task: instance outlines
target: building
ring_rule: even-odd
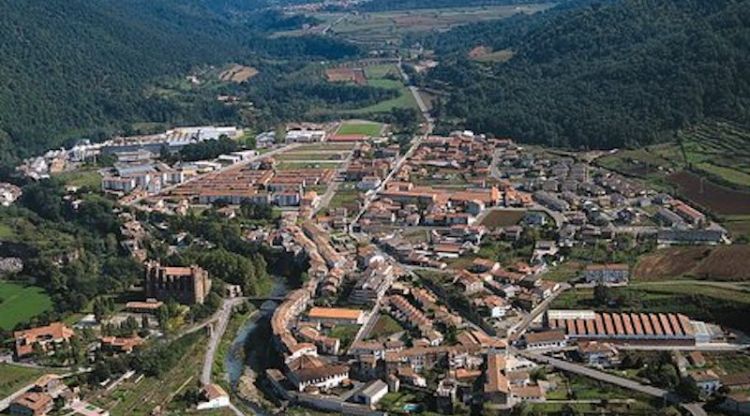
[[[188,267],[177,267],[161,266],[157,261],[151,261],[146,263],[145,284],[146,297],[164,300],[173,299],[181,303],[190,305],[195,304],[203,304],[206,297],[209,293],[211,288],[211,279],[209,279],[208,272],[200,267],[195,265]]]
[[[595,367],[606,368],[610,367],[618,362],[618,351],[614,346],[608,343],[594,341],[586,342],[579,342],[577,349],[577,354],[582,362],[589,366]]]
[[[146,341],[138,336],[130,337],[117,337],[111,336],[109,337],[101,337],[100,342],[101,348],[104,350],[116,353],[123,353],[128,354],[141,345]]]
[[[21,358],[27,356],[33,353],[36,345],[39,350],[45,353],[51,353],[54,346],[68,341],[75,335],[74,331],[61,322],[56,322],[45,326],[14,332],[16,357]]]
[[[338,386],[349,378],[349,366],[344,364],[334,363],[327,363],[316,356],[304,355],[288,363],[288,378],[299,392],[305,391],[309,387],[327,390]]]
[[[626,264],[598,264],[587,266],[584,272],[584,280],[588,283],[608,285],[621,284],[627,284],[629,277],[629,266]]]
[[[43,393],[31,392],[27,392],[18,397],[10,404],[9,408],[10,414],[14,415],[35,416],[44,416],[54,408],[54,400],[50,395]]]
[[[689,372],[688,376],[697,386],[700,390],[703,396],[710,396],[717,392],[721,386],[721,381],[717,374],[712,370],[697,370]]]
[[[308,319],[315,322],[335,324],[363,324],[366,316],[364,311],[356,309],[335,308],[313,307],[308,313]]]
[[[700,336],[702,342],[708,342],[710,335],[703,329],[706,325],[700,322],[692,321],[682,314],[664,313],[604,313],[587,310],[549,310],[546,316],[547,326],[551,329],[564,331],[569,340],[607,342],[615,344],[662,345],[688,346],[695,345]]]
[[[145,301],[131,301],[126,303],[126,310],[130,312],[136,313],[151,314],[155,314],[158,309],[163,306],[163,302],[159,301],[155,299],[148,299]]]
[[[226,391],[222,387],[217,384],[207,384],[201,392],[202,400],[197,406],[197,410],[203,410],[216,409],[229,406],[230,404],[230,398]]]
[[[388,384],[378,378],[366,384],[357,392],[352,396],[352,400],[372,407],[380,401],[389,391]]]
[[[552,331],[547,331],[532,333],[527,333],[524,338],[525,338],[526,349],[545,349],[564,348],[567,344],[567,338],[564,332],[559,330],[550,330]]]

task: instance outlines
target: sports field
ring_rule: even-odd
[[[337,131],[336,135],[355,135],[376,136],[380,136],[383,126],[383,125],[379,123],[369,122],[350,121],[342,123]]]
[[[24,322],[39,314],[52,309],[52,302],[49,296],[44,292],[42,288],[3,281],[0,281],[0,329],[9,330],[13,329],[18,323]]]

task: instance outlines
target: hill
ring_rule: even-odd
[[[234,62],[254,64],[263,59],[332,59],[357,53],[357,49],[347,44],[316,36],[272,40],[265,37],[267,31],[298,27],[310,20],[300,16],[288,16],[264,7],[264,1],[218,0],[161,0],[156,2],[145,0],[52,0],[41,2],[18,0],[0,0],[0,111],[0,163],[9,164],[18,156],[25,156],[58,145],[67,137],[100,137],[133,122],[232,122],[238,116],[211,99],[177,103],[163,97],[145,95],[145,87],[159,77],[184,76],[193,66]]]
[[[442,62],[424,81],[429,86],[449,92],[449,97],[437,110],[440,116],[475,130],[516,137],[525,141],[569,147],[606,148],[649,143],[671,135],[672,131],[707,120],[724,119],[746,122],[750,117],[750,54],[750,0],[625,0],[596,2],[582,1],[566,3],[549,11],[490,24],[465,26],[427,40],[427,44],[438,51]],[[493,51],[508,51],[512,58],[504,61],[484,63],[469,60],[468,51],[482,45]]]

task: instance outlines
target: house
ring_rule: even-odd
[[[544,349],[563,348],[567,346],[567,338],[564,331],[554,330],[532,333],[527,333],[524,338],[527,349]]]
[[[349,366],[345,364],[335,363],[328,363],[316,356],[308,355],[303,355],[290,362],[287,366],[289,370],[288,378],[300,393],[310,387],[327,390],[338,386],[349,378]]]
[[[689,352],[687,357],[690,363],[693,367],[698,367],[700,368],[705,366],[706,365],[706,361],[704,356],[703,355],[700,351],[692,351],[690,352]]]
[[[111,351],[117,353],[122,353],[129,354],[136,348],[143,344],[144,340],[140,336],[128,337],[117,337],[112,336],[108,337],[100,337],[100,345],[103,350]]]
[[[454,282],[461,288],[465,295],[469,296],[477,293],[482,291],[484,287],[483,282],[480,278],[473,274],[463,270],[459,272]]]
[[[608,285],[621,284],[627,284],[629,277],[629,266],[626,264],[597,264],[587,266],[584,272],[584,278],[587,283]]]
[[[228,394],[222,387],[217,384],[208,384],[203,389],[201,393],[202,397],[202,401],[197,406],[197,410],[203,410],[216,409],[230,406],[230,399]]]
[[[689,372],[688,377],[696,383],[703,396],[709,396],[717,392],[721,386],[721,381],[717,374],[712,370],[698,370]]]
[[[45,326],[14,332],[16,356],[19,358],[27,356],[34,352],[34,346],[37,345],[43,353],[49,353],[53,351],[54,345],[69,341],[75,335],[74,331],[61,322],[56,322]]]
[[[27,392],[12,401],[9,407],[10,414],[14,415],[35,416],[44,416],[54,408],[54,401],[52,397],[45,393]]]
[[[577,353],[582,362],[589,366],[605,368],[610,367],[617,362],[618,354],[618,350],[612,345],[608,343],[595,341],[585,342],[579,342],[577,349]]]

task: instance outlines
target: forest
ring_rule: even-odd
[[[750,113],[750,0],[622,0],[573,2],[530,16],[519,16],[500,22],[464,26],[424,40],[427,45],[437,50],[442,63],[420,82],[449,94],[434,110],[443,121],[441,131],[459,126],[536,143],[573,148],[610,148],[624,146],[637,146],[672,137],[674,131],[707,120],[724,119],[747,122]],[[503,62],[479,62],[469,59],[467,52],[477,46],[485,46],[493,51],[508,50],[513,58]]]
[[[194,67],[200,65],[222,65],[228,62],[246,62],[257,65],[266,60],[275,62],[338,59],[360,54],[358,47],[334,39],[317,36],[270,39],[267,32],[298,27],[312,21],[308,17],[288,16],[271,9],[260,9],[264,2],[224,1],[215,0],[163,1],[52,0],[41,2],[2,0],[0,4],[0,86],[0,165],[15,164],[18,159],[58,146],[69,138],[102,139],[136,122],[158,122],[176,124],[220,122],[228,123],[237,122],[237,115],[215,100],[201,99],[190,102],[176,102],[168,97],[144,94],[146,86],[166,77],[183,77]]]

